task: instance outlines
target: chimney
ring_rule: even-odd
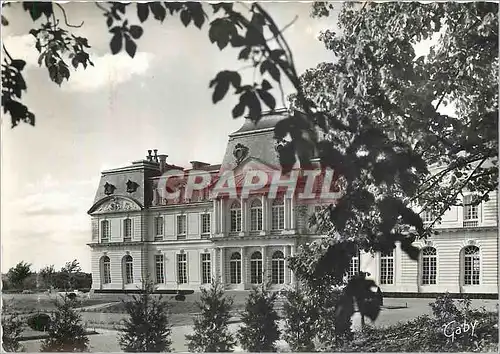
[[[162,174],[165,170],[166,166],[166,160],[168,156],[168,155],[161,154],[159,155],[158,155],[160,171]]]
[[[154,162],[157,162],[158,164],[158,156],[157,154],[158,150],[156,149],[152,150],[154,151]]]
[[[152,161],[152,154],[151,156],[152,150],[147,150],[148,152],[147,160],[150,161]]]
[[[210,166],[210,164],[208,163],[197,161],[190,161],[191,165],[192,165],[192,169],[202,169],[203,167]]]

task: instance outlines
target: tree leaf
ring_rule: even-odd
[[[133,40],[130,37],[126,36],[125,37],[125,48],[130,57],[134,58],[135,54],[136,54],[137,46]]]
[[[114,55],[120,52],[122,48],[123,43],[122,33],[120,32],[116,32],[112,38],[110,42],[110,46],[112,54]]]
[[[243,115],[246,106],[240,101],[237,105],[233,108],[232,113],[233,118],[237,118]]]
[[[272,110],[274,110],[276,106],[276,102],[274,97],[267,91],[260,89],[257,90],[259,96],[266,105]]]
[[[129,30],[129,31],[131,35],[134,39],[138,39],[142,36],[143,32],[143,28],[139,26],[135,25],[132,25]]]
[[[261,63],[260,70],[261,74],[263,74],[267,71],[273,79],[278,82],[280,82],[280,72],[276,65],[271,61],[267,59]]]
[[[249,58],[250,53],[252,49],[251,47],[244,47],[240,52],[238,56],[238,59],[243,59],[245,60]]]
[[[191,15],[188,10],[183,10],[180,15],[181,22],[183,23],[185,27],[187,27],[191,21]]]
[[[153,14],[155,19],[161,21],[159,22],[163,22],[166,16],[166,11],[162,4],[159,2],[150,2],[149,5],[150,9]]]
[[[142,23],[147,20],[149,13],[149,8],[148,3],[137,3],[137,14],[140,21]]]

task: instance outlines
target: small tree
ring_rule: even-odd
[[[24,324],[17,313],[13,313],[7,314],[8,307],[5,301],[2,306],[2,345],[3,351],[12,352],[21,351],[23,348],[19,342],[23,329]]]
[[[192,352],[231,352],[236,343],[234,337],[230,332],[228,328],[233,299],[224,296],[224,290],[221,284],[214,279],[210,288],[208,290],[201,287],[201,295],[200,302],[197,303],[201,313],[194,321],[194,334],[185,336],[188,343],[188,350]]]
[[[130,317],[124,321],[124,326],[119,337],[119,346],[126,352],[167,352],[171,351],[171,327],[169,321],[169,303],[161,296],[156,296],[153,294],[155,289],[153,282],[148,279],[143,283],[145,284],[144,291],[139,295],[135,295],[131,296],[132,300],[124,302],[126,312]]]
[[[310,352],[315,350],[314,339],[317,333],[315,326],[318,316],[316,309],[313,305],[310,300],[298,286],[297,288],[284,291],[286,301],[284,302],[283,309],[285,324],[283,334],[283,339],[287,342],[290,347],[291,351],[297,352],[302,351]]]
[[[27,278],[32,274],[31,268],[31,264],[21,261],[14,267],[10,268],[7,274],[7,276],[11,284],[15,287],[20,287],[23,285],[23,281]]]
[[[66,296],[65,296],[60,300],[55,301],[56,309],[52,316],[48,330],[47,329],[48,338],[42,341],[41,350],[43,352],[80,352],[89,351],[88,345],[89,341],[84,328],[80,314],[74,309],[75,302]]]
[[[274,304],[276,299],[276,293],[272,293],[263,287],[255,287],[250,293],[245,306],[245,312],[242,317],[242,325],[238,332],[238,339],[245,350],[252,352],[269,352],[276,351],[275,342],[279,339],[280,333],[277,322],[279,318],[277,313],[274,308]]]

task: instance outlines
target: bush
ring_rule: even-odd
[[[89,351],[88,343],[89,341],[79,313],[74,308],[75,302],[65,297],[61,300],[55,300],[56,309],[51,318],[48,330],[48,338],[42,341],[40,352],[78,352]]]
[[[49,329],[51,319],[49,315],[42,313],[38,313],[40,314],[35,314],[29,317],[27,321],[28,326],[32,329],[36,331],[45,331]]]
[[[271,293],[263,287],[255,287],[250,293],[245,306],[245,311],[241,319],[242,325],[238,332],[238,338],[243,348],[250,352],[265,352],[276,351],[275,342],[279,340],[280,332],[278,329],[278,315],[274,309],[274,305],[276,298],[276,293]]]
[[[230,332],[228,327],[233,300],[224,296],[224,290],[222,285],[216,280],[212,280],[212,284],[209,289],[201,288],[201,295],[200,302],[197,303],[201,313],[194,321],[194,334],[185,336],[188,343],[188,350],[191,352],[230,352],[236,343],[234,337]]]
[[[315,347],[313,341],[317,333],[315,326],[318,316],[317,310],[312,304],[309,299],[300,288],[283,291],[285,301],[283,307],[283,315],[285,323],[283,333],[283,339],[287,342],[290,347],[291,351],[297,352],[302,351],[314,351]]]
[[[120,347],[126,352],[169,352],[171,349],[171,327],[169,323],[169,304],[161,297],[156,297],[153,295],[154,289],[154,284],[149,280],[145,280],[145,291],[139,295],[131,295],[133,301],[124,302],[125,310],[130,317],[124,321],[124,328],[121,332],[119,338]]]
[[[353,341],[344,343],[342,347],[332,349],[344,352],[438,352],[469,352],[498,351],[498,313],[488,312],[483,309],[470,309],[470,300],[463,300],[461,308],[457,307],[449,295],[446,294],[437,298],[435,302],[430,305],[433,311],[433,316],[422,316],[406,322],[383,328],[374,328],[367,325],[362,332],[358,332],[356,337]],[[465,320],[468,324],[476,323],[473,336],[471,329],[465,333],[456,334],[454,338],[445,335],[443,326],[450,323],[457,325],[463,324]],[[448,329],[447,333],[451,333],[452,329]]]
[[[12,352],[19,351],[23,349],[22,345],[19,343],[23,329],[24,324],[17,313],[6,315],[7,306],[5,302],[2,306],[2,345],[3,351],[8,352]]]

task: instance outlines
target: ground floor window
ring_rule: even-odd
[[[431,247],[427,247],[422,250],[422,285],[432,285],[436,284],[437,272],[437,252],[435,248]]]
[[[211,260],[210,255],[209,253],[205,253],[201,255],[202,273],[202,282],[203,284],[207,284],[211,283]]]
[[[256,251],[258,252],[254,252],[251,256],[250,262],[251,274],[251,283],[254,284],[261,284],[262,282],[262,266],[263,268],[262,256],[261,252]]]
[[[164,273],[164,259],[163,255],[155,255],[155,267],[156,283],[158,284],[162,284],[165,282]]]
[[[177,254],[177,275],[178,283],[181,284],[185,284],[188,282],[187,277],[187,255],[184,253],[180,254]]]
[[[271,282],[274,284],[284,284],[284,257],[283,252],[279,251],[275,251],[272,256],[271,271]]]
[[[392,249],[390,252],[386,253],[382,253],[380,259],[380,284],[382,284],[389,285],[394,283],[394,253]]]
[[[348,273],[348,279],[352,279],[354,276],[358,275],[360,268],[360,263],[359,254],[355,254],[351,259],[350,261]]]
[[[464,263],[463,261],[464,267],[464,285],[480,285],[480,259],[479,248],[475,246],[467,246],[463,251]]]
[[[241,257],[240,253],[236,252],[231,255],[230,262],[230,283],[233,284],[240,284],[241,282]]]
[[[125,284],[129,284],[133,283],[133,258],[129,255],[128,255],[124,257],[124,280]]]
[[[104,256],[102,259],[102,282],[103,284],[107,284],[111,283],[111,276],[110,263],[110,259],[108,256]]]

